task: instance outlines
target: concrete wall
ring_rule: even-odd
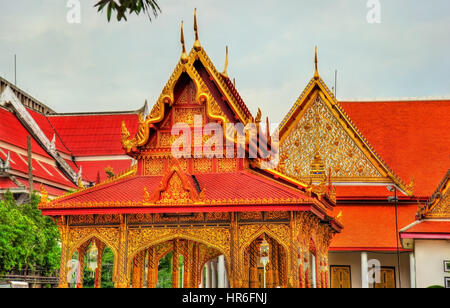
[[[351,272],[352,288],[361,288],[362,283],[361,274],[361,252],[329,252],[329,265],[351,265]],[[374,253],[368,252],[368,260],[375,259],[379,260],[382,267],[397,267],[397,256],[395,252],[379,253]],[[401,253],[401,278],[402,288],[410,288],[410,268],[409,253]],[[396,271],[396,284],[399,288],[399,278]]]
[[[426,288],[433,285],[437,285],[444,286],[445,277],[450,277],[450,273],[444,273],[444,260],[450,260],[450,240],[415,240],[416,271],[416,280],[418,288]]]

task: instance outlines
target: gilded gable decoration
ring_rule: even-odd
[[[358,130],[344,111],[319,75],[318,68],[317,46],[315,52],[315,67],[314,76],[279,126],[280,138],[280,162],[277,171],[283,173],[292,178],[305,182],[312,176],[315,182],[319,182],[322,172],[331,167],[334,182],[354,182],[395,183],[405,194],[412,195],[414,190],[414,180],[408,186],[394,173],[378,155],[370,144]]]

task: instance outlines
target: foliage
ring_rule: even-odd
[[[98,11],[102,11],[106,8],[108,23],[111,19],[112,13],[116,12],[118,21],[121,21],[122,19],[127,20],[127,15],[134,13],[138,15],[142,12],[146,13],[151,22],[152,16],[156,18],[161,11],[158,4],[156,0],[101,0],[96,3],[94,7],[98,7]]]
[[[58,229],[51,218],[43,216],[37,206],[40,201],[39,196],[33,194],[30,203],[18,206],[11,193],[7,192],[5,195],[4,200],[0,201],[0,274],[5,274],[13,270],[40,270],[42,274],[47,275],[59,268],[60,257],[59,236]]]
[[[114,256],[113,252],[110,248],[106,247],[103,253],[102,260],[101,283],[101,288],[114,288],[113,278]],[[90,260],[95,262],[97,261],[90,259],[87,253],[84,260],[85,264],[83,271],[83,288],[95,288],[95,270],[91,269],[88,265]],[[78,258],[77,252],[72,258]]]
[[[437,285],[434,285],[427,288],[432,289],[442,289],[445,287]]]
[[[172,288],[172,262],[173,254],[174,253],[170,252],[160,260],[158,267],[158,279],[157,288]]]

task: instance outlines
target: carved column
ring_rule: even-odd
[[[60,234],[61,242],[61,258],[59,276],[59,283],[58,288],[68,288],[68,283],[67,279],[68,271],[68,266],[71,259],[69,255],[69,249],[70,249],[68,240],[69,238],[69,230],[67,218],[65,216],[61,216],[57,221],[58,229]]]
[[[148,262],[147,281],[147,288],[156,288],[157,280],[158,266],[156,263],[155,249],[152,247],[153,248],[149,248],[147,252],[148,256]]]
[[[280,255],[280,245],[275,241],[274,240],[273,251],[274,249],[273,256],[273,287],[277,288],[275,287],[281,286],[279,278],[280,258],[279,253]]]
[[[133,274],[132,287],[135,288],[142,288],[143,286],[143,275],[145,267],[145,250],[137,254],[133,260]]]
[[[258,259],[257,246],[256,239],[255,241],[251,243],[249,252],[250,268],[250,272],[249,276],[250,283],[249,287],[252,288],[257,288],[259,287],[258,274],[258,270],[257,263]]]
[[[174,240],[173,243],[173,257],[172,264],[173,262],[172,273],[172,288],[179,288],[179,259],[178,244],[178,240]]]
[[[191,261],[190,259],[189,270],[190,273],[189,276],[188,288],[198,288],[200,284],[199,277],[200,276],[201,278],[201,274],[199,268],[199,244],[195,242],[192,242],[189,247],[190,251]]]
[[[129,288],[130,284],[129,270],[127,257],[128,249],[128,232],[127,215],[120,215],[119,239],[118,262],[116,269],[115,278],[115,288]]]
[[[269,244],[269,255],[270,255],[269,259],[269,263],[267,264],[266,273],[266,287],[269,288],[274,288],[274,282],[273,275],[275,266],[274,262],[275,258],[275,248],[274,250],[275,244],[274,246],[275,241],[273,239],[269,238],[268,240]]]
[[[311,280],[310,273],[311,271],[309,261],[309,255],[308,251],[304,251],[304,255],[305,273],[305,288],[311,288]]]
[[[83,288],[84,272],[84,268],[85,264],[84,259],[86,251],[87,245],[82,245],[77,249],[78,255],[78,268],[77,275],[76,288]]]
[[[186,252],[186,256],[184,262],[184,275],[183,284],[184,288],[190,288],[194,287],[192,283],[193,270],[194,256],[194,243],[190,241],[186,242],[187,247]]]
[[[231,213],[231,222],[230,231],[231,235],[230,260],[230,283],[232,288],[238,288],[243,287],[242,283],[243,281],[243,277],[240,263],[239,259],[240,257],[240,253],[244,253],[244,251],[240,252],[239,231],[237,219],[237,213]]]
[[[298,247],[297,242],[295,237],[297,228],[296,225],[296,212],[290,212],[290,230],[289,234],[285,234],[290,237],[290,245],[287,257],[288,257],[288,286],[294,288],[299,288],[298,263]]]
[[[94,288],[101,288],[102,267],[102,261],[103,253],[106,245],[96,239],[96,245],[98,250],[97,261],[97,266],[95,270],[95,277]]]

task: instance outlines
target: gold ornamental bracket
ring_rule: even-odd
[[[173,165],[170,169],[164,176],[160,183],[159,187],[150,195],[145,187],[144,190],[144,204],[167,204],[171,205],[182,204],[201,204],[205,197],[205,191],[197,191],[189,177],[182,169],[177,160],[173,159]]]

